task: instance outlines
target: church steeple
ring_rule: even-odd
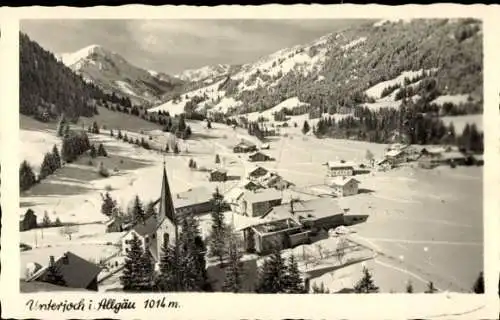
[[[158,218],[158,222],[161,223],[167,217],[172,223],[176,224],[175,210],[174,207],[171,194],[166,171],[165,160],[163,162],[163,174],[161,194],[159,211]]]

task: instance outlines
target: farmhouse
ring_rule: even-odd
[[[309,230],[304,230],[302,226],[294,220],[289,218],[283,218],[285,219],[276,220],[253,225],[243,229],[244,241],[244,245],[247,252],[255,252],[259,254],[265,254],[270,252],[273,248],[277,246],[282,249],[293,247],[302,244],[309,242]]]
[[[275,220],[287,218],[291,218],[302,225],[316,232],[320,230],[327,230],[344,224],[344,215],[346,210],[341,209],[337,201],[330,198],[319,198],[306,201],[293,199],[290,203],[274,207],[269,213],[264,216]]]
[[[408,161],[408,154],[406,150],[405,149],[402,149],[398,150],[392,150],[388,151],[385,155],[385,159],[392,165],[390,166],[395,166]]]
[[[276,174],[270,174],[270,176],[262,182],[269,188],[273,188],[277,190],[284,190],[294,185],[293,183],[286,180],[280,176]]]
[[[122,254],[126,255],[130,249],[130,244],[133,238],[135,234],[138,238],[141,243],[142,250],[146,250],[149,248],[151,241],[155,240],[158,223],[156,216],[152,216],[141,223],[137,223],[122,239]]]
[[[248,160],[252,162],[256,162],[271,161],[272,159],[270,156],[260,151],[258,151],[249,155],[249,159]]]
[[[253,191],[265,188],[260,183],[250,180],[246,179],[241,182],[240,186],[246,190]]]
[[[24,215],[20,217],[19,224],[19,230],[22,231],[26,231],[37,227],[37,217],[32,209],[28,209]]]
[[[211,171],[210,174],[209,180],[212,181],[219,182],[223,182],[227,180],[227,170],[225,169],[219,168]]]
[[[56,268],[64,281],[64,285],[63,286],[71,288],[77,288],[95,291],[98,291],[97,277],[101,271],[101,268],[94,264],[70,252],[66,252],[59,259],[55,260],[54,256],[50,256],[49,266],[41,269],[26,281],[37,281],[50,283],[56,285],[62,285],[57,283],[52,283],[49,267],[52,266]]]
[[[465,165],[472,161],[470,158],[461,152],[457,151],[449,151],[442,149],[427,149],[423,148],[421,152],[421,155],[419,159],[419,166],[423,168],[431,168],[435,167],[439,165]]]
[[[360,182],[352,177],[334,177],[330,182],[330,186],[332,189],[334,194],[339,197],[349,196],[354,195],[358,193],[359,184]]]
[[[248,173],[248,177],[250,180],[257,179],[264,176],[269,173],[269,170],[259,166],[257,166]]]
[[[262,216],[270,211],[272,207],[280,205],[282,201],[282,197],[280,192],[274,189],[261,189],[263,190],[251,191],[246,191],[242,194],[240,194],[236,201],[238,208],[236,212],[247,216],[254,217]]]
[[[356,166],[354,162],[336,161],[329,161],[326,163],[329,173],[330,176],[352,176],[354,172],[354,167]]]
[[[256,145],[252,143],[245,140],[242,140],[242,141],[235,146],[234,145],[233,152],[236,153],[245,153],[257,151],[257,149]]]

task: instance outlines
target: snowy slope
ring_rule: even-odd
[[[213,66],[206,66],[196,69],[190,69],[186,70],[174,76],[184,81],[190,82],[194,82],[204,80],[208,78],[213,78],[228,74],[231,68],[231,65],[225,64],[221,64]]]

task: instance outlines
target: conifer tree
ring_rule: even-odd
[[[55,228],[56,227],[58,227],[62,226],[62,224],[59,218],[60,217],[56,217],[56,219],[54,223]]]
[[[156,211],[154,204],[154,202],[150,201],[147,205],[145,210],[145,214],[146,218],[148,218],[157,214]]]
[[[19,171],[20,176],[19,179],[20,185],[20,189],[21,191],[25,191],[32,187],[36,182],[36,177],[29,163],[25,160],[21,164]]]
[[[110,136],[113,137],[114,137],[114,134],[113,129],[110,129]]]
[[[215,158],[215,162],[216,164],[220,164],[221,161],[220,158],[219,154],[216,154]]]
[[[179,280],[180,280],[180,267],[179,260],[176,255],[175,247],[171,246],[168,242],[164,242],[162,246],[162,253],[160,258],[159,269],[160,273],[157,282],[157,287],[163,292],[175,292],[182,291]]]
[[[61,159],[57,145],[54,145],[52,151],[52,162],[54,171],[60,168],[61,168]]]
[[[206,288],[207,284],[206,266],[205,255],[206,249],[201,237],[200,231],[197,222],[193,216],[188,215],[182,218],[181,231],[179,235],[178,244],[180,272],[180,285],[183,291],[202,291]]]
[[[96,121],[94,121],[92,127],[92,133],[97,134],[101,133],[100,132],[99,127]]]
[[[154,284],[154,264],[151,256],[147,248],[143,253],[139,261],[140,268],[142,272],[139,284],[141,292],[152,291]]]
[[[90,151],[90,157],[92,158],[96,158],[97,156],[97,151],[94,145],[92,145]]]
[[[176,154],[178,154],[180,151],[177,143],[175,143],[173,148],[173,152]]]
[[[262,266],[259,271],[259,279],[256,290],[259,293],[282,293],[286,292],[287,284],[287,267],[278,246],[275,247],[272,253],[264,262]]]
[[[483,272],[480,272],[473,286],[472,291],[477,294],[483,294],[484,292],[484,277]]]
[[[323,281],[319,287],[316,283],[313,284],[312,289],[313,293],[317,294],[330,293],[328,289],[326,288],[325,287]]]
[[[375,285],[371,274],[367,268],[365,267],[363,270],[363,277],[358,281],[354,287],[354,291],[357,293],[377,293],[379,292],[379,288]]]
[[[165,152],[168,153],[169,151],[169,144],[167,143],[165,147]]]
[[[55,264],[55,263],[50,262],[48,268],[47,267],[47,272],[44,278],[44,282],[46,282],[54,285],[65,286],[66,282],[61,274],[59,269]]]
[[[62,137],[64,135],[65,131],[64,132],[67,122],[66,124],[66,120],[63,113],[62,115],[61,113],[60,119],[58,123],[57,130],[57,135],[58,137]]]
[[[228,263],[226,267],[225,274],[225,280],[223,286],[223,291],[237,293],[243,290],[244,267],[241,259],[242,255],[239,250],[235,235],[233,234],[229,237],[228,252]]]
[[[53,163],[52,154],[50,153],[46,153],[43,160],[40,168],[39,179],[42,180],[44,179],[53,173],[53,166],[52,161]]]
[[[118,130],[117,138],[121,140],[123,137],[121,130]]]
[[[136,195],[134,199],[132,210],[132,214],[135,222],[138,223],[144,223],[146,219],[145,216],[145,211],[142,203],[138,195]]]
[[[51,226],[52,223],[48,215],[48,212],[46,211],[44,211],[44,214],[42,222],[42,226],[46,228]]]
[[[149,275],[150,269],[145,262],[144,251],[142,248],[140,240],[135,233],[130,241],[130,247],[129,247],[125,258],[125,262],[123,271],[120,277],[120,281],[123,287],[123,290],[127,292],[133,291],[138,292],[145,290],[145,286]]]
[[[101,213],[107,216],[111,216],[113,213],[114,209],[115,209],[117,204],[116,200],[112,199],[108,191],[107,193],[103,196],[101,195],[102,198]]]
[[[69,124],[66,123],[64,129],[64,134],[63,134],[65,137],[70,135],[70,128]]]
[[[107,152],[104,147],[102,143],[100,143],[98,149],[97,154],[98,156],[107,157]]]
[[[222,212],[222,196],[217,188],[213,195],[212,204],[213,202],[211,215],[212,221],[211,231],[209,239],[210,239],[209,252],[210,256],[217,257],[222,267],[224,257],[226,253],[226,241],[228,228],[224,221],[224,216]]]
[[[65,136],[63,140],[61,152],[62,160],[67,163],[69,163],[73,161],[75,157],[73,152],[72,140],[68,137],[70,136]]]
[[[434,293],[438,291],[434,286],[434,284],[431,280],[430,282],[428,282],[426,291],[424,292],[427,293]]]
[[[305,290],[302,278],[301,277],[297,262],[292,254],[288,259],[286,279],[286,293],[306,293]]]
[[[410,279],[407,283],[406,288],[406,293],[412,293],[414,292],[413,285],[411,280]]]
[[[303,134],[307,134],[310,130],[310,127],[308,122],[306,121],[308,120],[305,120],[302,128],[302,132]]]

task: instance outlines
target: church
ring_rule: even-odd
[[[161,194],[159,201],[159,210],[157,215],[150,216],[142,223],[136,224],[122,239],[122,253],[126,255],[130,246],[130,241],[134,235],[138,237],[144,250],[148,250],[157,264],[161,256],[163,244],[167,242],[174,245],[178,236],[177,218],[168,181],[165,165],[164,163],[163,168],[163,172]]]

